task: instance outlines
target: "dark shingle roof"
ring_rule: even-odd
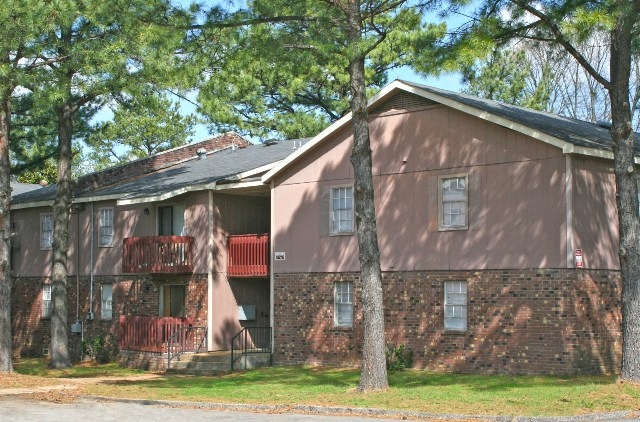
[[[164,170],[148,174],[142,177],[98,189],[75,193],[75,198],[79,200],[91,198],[106,197],[121,199],[135,199],[149,197],[155,197],[192,187],[204,189],[203,185],[221,181],[266,165],[276,163],[295,151],[294,146],[294,141],[282,141],[269,146],[253,145],[233,150],[231,148],[208,155],[206,159],[201,160],[195,159],[169,168]],[[25,193],[17,196],[13,199],[13,203],[22,203],[48,201],[55,199],[55,184],[42,189]],[[301,145],[306,140],[295,140],[297,146]]]
[[[611,135],[609,129],[601,127],[597,124],[565,117],[555,114],[538,111],[472,96],[423,85],[406,81],[399,81],[416,88],[452,100],[459,103],[494,115],[528,127],[535,130],[579,147],[592,148],[608,151],[612,151],[611,144]],[[640,155],[640,134],[635,134],[636,143],[635,152]]]
[[[31,184],[16,182],[10,182],[11,192],[12,197],[23,193],[38,189],[40,189],[42,186],[38,184]]]

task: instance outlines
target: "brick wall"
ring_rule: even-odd
[[[187,317],[195,318],[195,325],[207,326],[207,274],[189,275],[159,276],[95,276],[93,286],[93,304],[94,320],[85,320],[89,308],[90,282],[88,277],[80,277],[79,282],[72,275],[68,280],[67,294],[68,324],[76,322],[76,304],[79,303],[79,314],[84,323],[84,338],[100,336],[104,337],[111,352],[115,355],[118,347],[119,316],[127,315],[157,316],[159,312],[159,290],[163,284],[186,284],[185,312]],[[19,277],[14,280],[12,290],[12,317],[13,347],[15,356],[42,356],[43,349],[49,349],[51,340],[50,319],[42,317],[42,285],[50,280],[36,277]],[[111,319],[105,320],[101,319],[101,287],[102,283],[113,284],[112,301],[113,315]],[[81,335],[69,333],[69,340],[72,358],[77,358],[80,353]],[[80,301],[76,301],[78,288]]]
[[[530,270],[485,271],[391,272],[383,274],[386,337],[388,344],[405,345],[414,352],[414,367],[438,371],[520,374],[615,373],[619,368],[621,353],[620,275],[616,271],[578,270]],[[281,364],[359,365],[362,337],[361,285],[357,273],[331,274],[296,274],[276,274],[274,282],[275,296],[274,363]],[[468,285],[468,330],[461,333],[444,331],[444,281],[466,281]],[[354,324],[352,328],[333,327],[333,286],[336,281],[354,281]]]
[[[113,184],[122,180],[138,177],[188,159],[195,159],[197,156],[197,150],[201,148],[205,149],[209,153],[235,145],[241,148],[245,147],[251,143],[249,142],[236,133],[230,132],[196,143],[176,148],[159,153],[155,155],[136,160],[132,162],[110,168],[83,176],[78,179],[77,191],[82,191],[90,189],[94,189]]]

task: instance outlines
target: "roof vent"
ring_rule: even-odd
[[[269,146],[276,145],[278,143],[277,139],[272,138],[265,141],[264,140],[263,146]]]
[[[203,160],[207,158],[207,153],[206,149],[202,148],[199,148],[196,152],[198,156],[198,159]]]
[[[231,145],[231,149],[233,153],[234,152],[238,149],[238,145],[236,145],[235,143]]]
[[[612,122],[603,120],[599,120],[595,123],[599,126],[606,129],[611,129],[612,127]]]

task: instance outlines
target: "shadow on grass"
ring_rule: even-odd
[[[277,387],[296,388],[323,387],[341,389],[356,389],[360,374],[358,370],[348,369],[301,367],[271,367],[216,376],[200,376],[166,375],[150,380],[104,381],[119,385],[136,385],[148,388],[168,389],[201,388],[236,389]],[[515,389],[554,387],[565,385],[577,386],[586,385],[602,385],[615,384],[615,377],[597,376],[575,376],[571,377],[549,376],[515,376],[495,375],[445,374],[408,370],[388,373],[390,387],[401,390],[425,387],[440,387],[459,386],[478,391],[509,391]]]

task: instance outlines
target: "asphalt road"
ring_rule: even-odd
[[[90,422],[94,421],[107,422],[125,422],[158,421],[183,422],[217,421],[244,422],[265,421],[302,422],[325,422],[334,421],[345,422],[398,421],[390,419],[370,419],[361,417],[345,416],[332,416],[286,413],[259,413],[181,408],[121,402],[103,402],[92,400],[81,399],[69,404],[59,404],[14,396],[0,397],[0,422],[17,421],[78,422]]]

